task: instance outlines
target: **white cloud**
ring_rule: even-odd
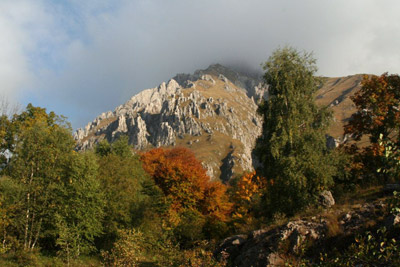
[[[302,1],[292,0],[272,1],[258,0],[216,0],[190,1],[185,0],[109,1],[7,1],[3,0],[0,5],[0,76],[3,86],[1,91],[15,96],[30,93],[38,103],[70,117],[74,126],[81,126],[98,114],[123,102],[142,89],[155,86],[179,72],[191,72],[198,68],[207,67],[210,63],[235,64],[241,63],[257,68],[280,45],[289,45],[309,51],[314,51],[321,75],[336,76],[364,73],[400,72],[400,20],[397,13],[400,8],[400,2],[387,0],[378,1],[368,0],[306,0]]]
[[[0,62],[0,75],[1,87],[0,91],[4,97],[8,98],[15,101],[24,88],[31,79],[31,74],[29,67],[28,59],[23,51],[31,46],[31,41],[24,29],[25,25],[29,23],[32,18],[32,10],[26,2],[21,2],[16,6],[11,3],[11,1],[4,1],[0,3]]]

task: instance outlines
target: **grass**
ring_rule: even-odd
[[[343,100],[338,104],[330,107],[334,114],[334,120],[328,130],[329,134],[335,138],[343,136],[343,127],[346,122],[355,111],[356,111],[355,106],[351,99],[349,97],[353,95],[357,91],[361,88],[360,84],[359,84],[362,79],[363,75],[352,75],[352,76],[337,78],[327,78],[322,87],[317,92],[317,97],[316,103],[322,106],[327,106],[331,104],[334,100],[343,96]]]
[[[4,254],[0,256],[0,266],[5,267],[35,266],[36,267],[58,267],[67,266],[66,262],[59,258],[54,256],[49,256],[43,255],[39,253],[25,253],[21,252],[17,254],[13,253]],[[82,256],[81,258],[75,259],[70,262],[70,267],[89,267],[102,266],[100,258],[96,256]]]

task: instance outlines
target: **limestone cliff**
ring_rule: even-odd
[[[254,99],[258,100],[267,91],[259,84],[253,84],[262,95],[254,95],[249,99],[248,91],[237,86],[222,74],[215,75],[203,74],[197,77],[198,73],[194,76],[186,76],[192,80],[181,81],[180,85],[176,80],[172,79],[167,83],[162,83],[159,87],[145,90],[134,96],[124,104],[118,107],[112,112],[103,113],[83,129],[78,129],[74,136],[77,141],[77,149],[82,150],[91,148],[97,143],[104,139],[112,142],[122,135],[127,135],[131,144],[138,150],[143,150],[153,147],[159,147],[186,146],[194,151],[198,159],[202,161],[211,178],[219,178],[225,181],[230,179],[234,174],[253,169],[251,152],[256,139],[261,132],[262,118],[256,113],[257,107]]]

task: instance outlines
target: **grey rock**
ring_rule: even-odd
[[[217,249],[214,253],[214,256],[219,260],[226,260],[232,255],[233,255],[237,254],[240,250],[240,246],[246,241],[247,237],[246,235],[234,235],[236,236],[229,237],[223,240]]]
[[[188,80],[187,83],[186,87],[189,88],[196,88],[196,84],[192,81]]]
[[[339,140],[338,140],[331,136],[330,135],[326,135],[326,147],[329,149],[333,149],[339,146],[340,143]]]
[[[218,79],[226,83],[228,83],[229,80],[223,75],[221,74],[219,74]]]
[[[206,75],[202,75],[200,79],[203,80],[210,82],[214,85],[216,83],[214,79],[213,79],[211,75],[205,74]]]
[[[214,256],[218,259],[223,259],[231,264],[230,266],[240,267],[255,266],[285,266],[284,257],[287,259],[287,253],[294,255],[298,254],[303,246],[310,242],[316,246],[325,242],[329,236],[328,220],[331,223],[332,217],[315,216],[311,218],[294,220],[280,226],[252,231],[249,236],[234,236],[227,238],[220,243],[214,252]],[[370,203],[366,203],[353,208],[342,216],[342,225],[340,225],[343,236],[353,235],[357,233],[365,233],[365,228],[361,227],[373,217],[378,218],[381,211],[385,210],[385,204],[380,200]],[[393,216],[386,225],[392,227],[400,222],[400,216]]]
[[[218,259],[223,259],[232,263],[232,266],[242,267],[249,266],[283,266],[284,262],[281,253],[281,247],[285,246],[289,251],[298,252],[302,245],[310,241],[318,241],[324,238],[327,230],[326,223],[321,221],[320,223],[301,220],[292,221],[282,226],[271,229],[261,229],[252,232],[250,236],[233,236],[226,239],[215,249],[214,256]]]
[[[178,75],[177,80],[172,79],[166,83],[161,83],[158,87],[142,91],[117,108],[112,112],[103,113],[96,118],[83,129],[79,129],[74,133],[74,137],[77,142],[76,150],[83,150],[93,148],[101,139],[107,139],[110,143],[116,140],[122,135],[128,135],[130,144],[136,149],[145,149],[149,147],[170,146],[176,145],[178,138],[182,139],[186,136],[200,136],[204,134],[211,135],[218,133],[239,140],[244,145],[234,149],[226,159],[223,172],[225,181],[233,176],[234,168],[253,171],[253,160],[251,151],[257,137],[261,132],[261,117],[256,113],[257,105],[247,97],[244,91],[236,89],[232,98],[240,104],[239,108],[234,108],[226,103],[226,99],[220,98],[216,99],[208,95],[206,97],[201,89],[183,89],[202,82],[211,88],[216,82],[210,74],[202,73],[195,76]],[[203,163],[212,179],[216,179],[215,175],[220,172],[221,162],[214,163],[208,162],[206,158]],[[235,87],[227,79],[225,75],[212,74],[231,86]],[[241,114],[245,114],[245,118],[238,116]],[[192,140],[187,145],[193,145]]]
[[[320,205],[326,208],[329,208],[335,205],[335,201],[331,192],[332,191],[325,190],[320,193],[319,198]]]

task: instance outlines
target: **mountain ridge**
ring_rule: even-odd
[[[128,135],[130,143],[138,150],[145,150],[154,147],[161,147],[186,146],[193,150],[208,171],[208,175],[213,179],[219,178],[226,181],[232,178],[234,174],[253,169],[252,148],[257,137],[261,132],[262,119],[257,113],[257,105],[254,98],[249,98],[245,89],[238,87],[221,74],[217,76],[198,72],[195,76],[189,76],[194,80],[179,81],[186,85],[181,86],[176,80],[172,79],[167,83],[163,83],[156,88],[147,89],[134,96],[124,104],[117,107],[114,112],[107,112],[103,113],[83,129],[79,129],[75,132],[74,136],[78,143],[77,148],[81,150],[92,148],[95,144],[105,139],[112,143],[122,135]],[[258,92],[265,94],[266,88],[262,89],[259,83]],[[236,76],[243,81],[250,80],[243,76]]]
[[[78,129],[74,134],[78,151],[92,148],[99,142],[105,139],[112,143],[122,135],[128,135],[130,144],[138,151],[146,150],[155,147],[165,147],[184,146],[194,151],[195,155],[203,164],[211,178],[226,181],[246,171],[252,171],[257,162],[251,153],[257,138],[261,133],[262,119],[257,113],[257,103],[263,98],[268,98],[268,87],[263,83],[261,75],[240,73],[219,64],[214,64],[203,70],[198,70],[191,74],[178,74],[167,83],[163,82],[157,87],[144,90],[132,97],[113,111],[104,112],[83,129]],[[316,94],[316,102],[321,105],[330,106],[334,113],[334,119],[329,134],[330,146],[336,146],[347,138],[343,136],[343,125],[355,110],[354,106],[349,97],[360,88],[361,75],[353,75],[348,77],[328,78],[323,78],[323,85]]]

